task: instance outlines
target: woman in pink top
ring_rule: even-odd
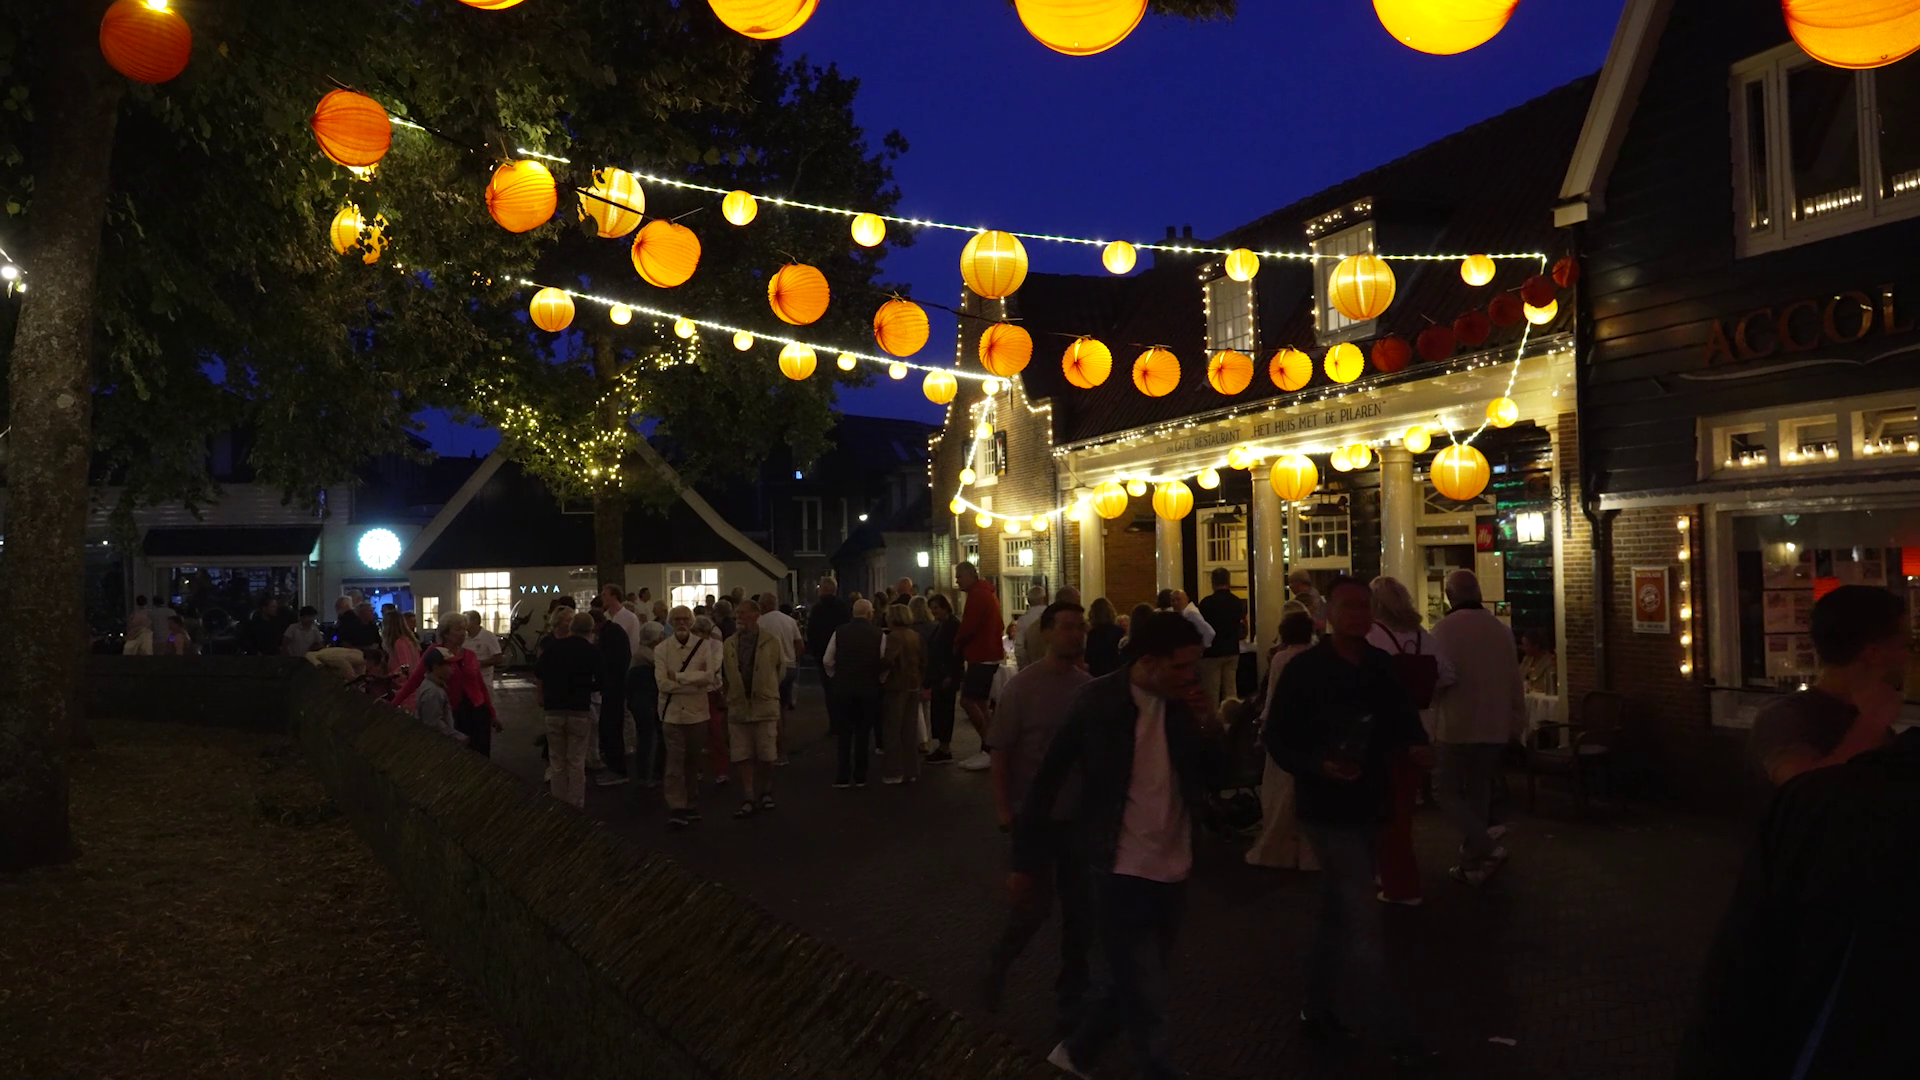
[[[453,710],[456,729],[467,737],[469,747],[487,756],[490,752],[491,733],[501,728],[477,655],[464,647],[466,635],[464,624],[455,619],[441,631],[441,643],[436,647],[449,656],[445,689]],[[396,695],[396,700],[411,700],[425,674],[425,665],[417,665]]]
[[[397,613],[383,620],[382,629],[386,667],[389,675],[404,678],[420,666],[421,654],[419,642],[408,620]],[[412,697],[403,698],[396,696],[395,704],[403,708],[411,708]]]

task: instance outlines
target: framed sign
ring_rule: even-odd
[[[1669,566],[1654,567],[1632,567],[1631,572],[1633,603],[1633,632],[1645,634],[1668,634],[1671,630],[1670,596],[1668,583]]]

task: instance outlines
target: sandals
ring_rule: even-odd
[[[750,800],[743,802],[733,815],[736,818],[747,818],[755,815],[758,811],[757,805]]]
[[[760,811],[771,811],[775,809],[775,803],[771,794],[762,796],[759,805]]]

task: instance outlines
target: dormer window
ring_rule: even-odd
[[[1322,345],[1365,338],[1374,335],[1376,320],[1357,321],[1347,318],[1331,304],[1327,283],[1340,260],[1348,256],[1374,252],[1374,221],[1365,220],[1314,236],[1310,227],[1310,247],[1315,256],[1314,271],[1317,337]]]

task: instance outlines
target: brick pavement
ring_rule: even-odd
[[[1708,937],[1731,888],[1746,830],[1737,823],[1681,817],[1634,807],[1611,807],[1583,822],[1514,816],[1511,866],[1481,894],[1445,880],[1450,842],[1437,815],[1423,813],[1416,828],[1428,899],[1421,909],[1388,909],[1389,948],[1421,1027],[1450,1062],[1444,1075],[1482,1080],[1624,1080],[1667,1076]],[[780,808],[771,815],[735,822],[731,789],[711,791],[703,824],[683,833],[667,832],[658,791],[639,786],[590,788],[588,810],[642,845],[669,853],[847,953],[1044,1052],[1050,1045],[1053,936],[1045,930],[1016,968],[1001,1013],[985,1015],[976,992],[986,949],[1000,925],[1005,841],[992,824],[986,776],[938,766],[919,785],[836,792],[818,688],[802,679],[800,712],[788,731],[795,763],[778,770]],[[1197,1077],[1365,1078],[1390,1075],[1377,1058],[1327,1059],[1300,1043],[1293,1022],[1300,995],[1299,969],[1314,907],[1313,876],[1246,866],[1238,844],[1207,836],[1198,843],[1188,914],[1175,958],[1173,1028],[1179,1061]],[[530,686],[509,679],[500,696],[506,731],[495,739],[495,761],[532,781],[542,774],[533,739],[540,727]],[[1116,1076],[1132,1073],[1122,1047],[1109,1061]]]

